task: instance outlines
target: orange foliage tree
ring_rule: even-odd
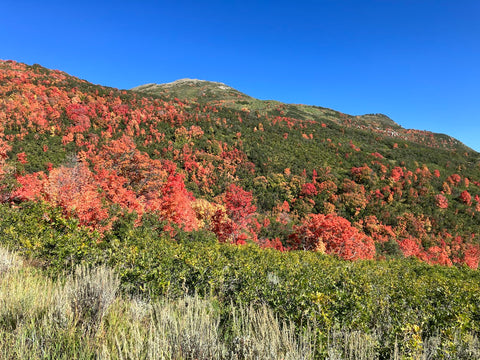
[[[212,219],[212,229],[216,234],[220,241],[224,242],[229,240],[234,243],[243,243],[247,236],[241,232],[249,231],[248,226],[251,222],[252,216],[256,210],[256,206],[252,204],[252,193],[244,190],[239,186],[231,184],[227,189],[224,195],[225,211],[221,209],[217,210]]]
[[[159,212],[162,218],[166,220],[182,226],[187,232],[198,228],[198,226],[195,212],[192,208],[191,203],[194,199],[191,193],[186,190],[182,174],[173,175],[173,174],[168,177],[167,181],[163,186],[161,190],[161,199],[159,202]]]
[[[290,237],[292,248],[298,249],[324,251],[329,254],[335,254],[346,260],[367,259],[372,259],[375,254],[375,249],[374,242],[372,238],[362,233],[356,228],[346,219],[335,214],[330,214],[326,215],[320,214],[311,214],[298,226],[294,227],[294,232]]]
[[[108,217],[108,210],[103,206],[102,197],[99,191],[93,175],[86,164],[79,163],[74,166],[70,167],[63,166],[52,170],[47,176],[42,172],[21,176],[17,179],[21,186],[13,193],[12,198],[18,200],[43,200],[48,202],[63,209],[63,213],[68,217],[76,216],[79,220],[81,224],[100,231],[103,231],[109,228],[109,224],[105,223]]]

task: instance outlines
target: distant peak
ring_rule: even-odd
[[[391,119],[391,118],[384,114],[378,113],[374,113],[370,114],[360,115],[356,117],[368,123],[376,123],[380,125],[394,128],[398,128],[402,127]]]
[[[179,79],[169,83],[165,83],[161,85],[168,86],[173,86],[177,85],[188,84],[188,83],[197,85],[200,84],[213,84],[219,86],[223,86],[227,88],[231,88],[232,87],[226,85],[226,84],[219,82],[210,81],[197,79],[183,78],[184,79]]]
[[[219,82],[209,81],[197,79],[183,78],[169,83],[157,84],[152,83],[139,86],[132,89],[132,90],[154,95],[158,95],[166,92],[179,98],[195,99],[196,98],[214,99],[216,100],[227,99],[250,98],[250,97],[223,83]]]
[[[159,84],[153,83],[146,84],[133,88],[133,90],[144,89],[156,87],[160,86],[165,88],[178,86],[183,85],[215,85],[224,90],[231,89],[233,88],[223,83],[219,82],[210,81],[197,79],[183,78],[184,79],[179,79],[172,82]]]

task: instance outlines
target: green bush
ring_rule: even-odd
[[[397,345],[401,347],[410,346],[408,340],[400,344],[398,339],[423,339],[438,337],[443,343],[480,332],[480,273],[465,267],[455,268],[431,266],[414,259],[387,261],[365,261],[349,262],[313,252],[281,252],[269,249],[261,249],[254,244],[238,246],[214,242],[212,234],[205,231],[186,233],[178,230],[174,240],[151,220],[136,228],[128,226],[118,227],[115,234],[108,234],[103,238],[78,226],[75,221],[62,219],[56,210],[37,204],[27,204],[21,208],[11,208],[5,205],[0,206],[0,228],[2,245],[17,249],[34,259],[39,259],[51,274],[60,273],[78,263],[94,265],[103,263],[115,269],[120,277],[124,291],[156,298],[163,297],[177,298],[194,294],[213,297],[223,304],[248,304],[255,307],[268,305],[280,319],[294,322],[300,328],[305,324],[314,324],[318,339],[326,339],[332,331],[358,331],[364,334],[374,334],[378,339],[376,351],[386,358]]]

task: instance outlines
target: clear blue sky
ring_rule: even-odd
[[[480,0],[397,0],[231,1],[41,1],[3,0],[0,9],[0,57],[62,70],[94,83],[126,89],[145,83],[161,83],[187,77],[223,82],[257,98],[324,106],[350,114],[384,113],[404,127],[448,133],[480,152]]]

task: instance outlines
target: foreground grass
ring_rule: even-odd
[[[24,265],[21,259],[12,253],[0,248],[0,358],[5,359],[227,359],[380,359],[378,352],[382,334],[335,330],[329,332],[325,342],[316,342],[315,332],[319,330],[307,324],[301,330],[290,323],[279,321],[268,306],[221,306],[215,298],[202,299],[197,296],[149,301],[125,297],[118,293],[120,280],[112,270],[102,266],[92,269],[77,265],[73,274],[53,279],[47,277],[37,269]],[[412,326],[400,341],[411,342],[406,346],[394,346],[389,359],[480,359],[480,344],[477,337],[456,337],[446,345],[438,335],[423,340],[417,327]]]
[[[61,279],[51,280],[32,268],[21,266],[21,260],[11,253],[0,249],[1,274],[0,281],[0,358],[5,359],[233,359],[312,359],[314,352],[313,333],[311,329],[298,338],[293,325],[279,322],[267,306],[255,309],[251,307],[230,308],[227,327],[221,325],[222,310],[213,299],[203,300],[196,296],[175,300],[144,301],[136,299],[127,299],[117,294],[119,283],[118,277],[109,269],[102,267],[91,270],[81,266],[77,267],[73,275]]]

